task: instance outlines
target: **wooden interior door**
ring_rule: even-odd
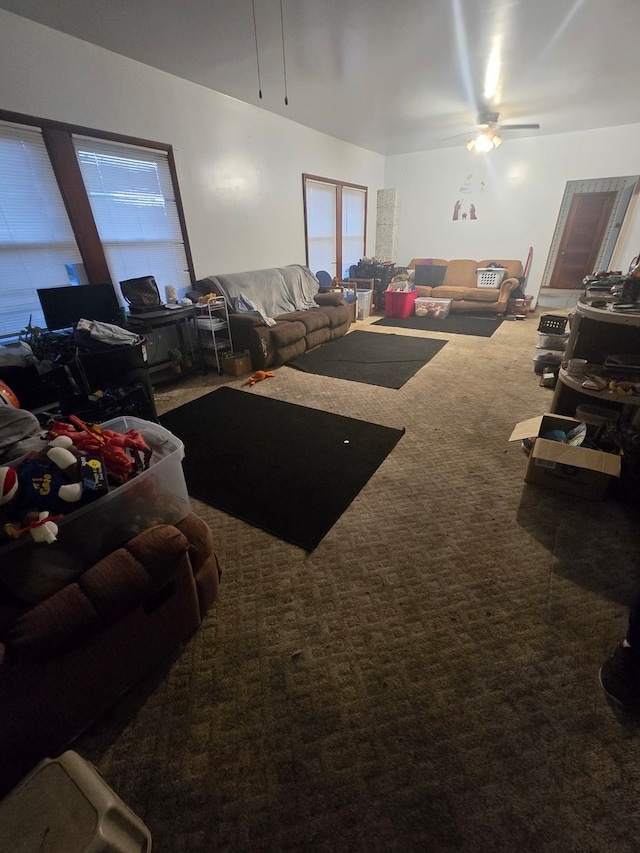
[[[549,288],[564,289],[574,289],[580,287],[585,276],[593,274],[596,260],[600,251],[613,206],[617,195],[615,191],[576,193],[573,197],[562,237],[558,254],[549,284]]]

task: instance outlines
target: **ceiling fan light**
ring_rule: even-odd
[[[471,139],[466,143],[466,147],[468,151],[472,151],[475,147],[475,139]]]
[[[486,134],[482,133],[476,137],[474,141],[475,149],[480,152],[487,152],[491,150],[493,146],[492,138]]]
[[[492,138],[492,143],[495,148],[500,147],[498,146],[502,144],[502,138],[498,134],[494,134]]]

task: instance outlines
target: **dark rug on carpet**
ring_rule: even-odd
[[[429,332],[436,331],[446,333],[487,337],[491,337],[495,331],[502,323],[502,318],[488,314],[469,314],[460,312],[451,314],[443,319],[438,319],[413,315],[407,318],[384,317],[374,322],[374,325],[419,330]]]
[[[188,490],[191,496],[310,551],[314,549],[350,504],[403,435],[405,431],[269,398],[227,387],[223,387],[160,416],[161,424],[183,441],[185,446],[183,468]]]
[[[436,355],[447,341],[435,340],[391,334],[384,334],[357,330],[311,351],[290,362],[288,366],[306,372],[395,389],[399,389],[421,368]]]

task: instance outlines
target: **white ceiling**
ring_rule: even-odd
[[[565,132],[640,122],[639,0],[252,0],[117,0],[0,0],[1,8],[358,145],[383,154],[397,154],[463,144],[475,126],[490,56],[498,57],[499,89],[491,103],[504,123],[541,123],[540,131],[511,131],[505,138]],[[259,99],[258,64],[263,98]],[[285,68],[288,102],[285,106]]]

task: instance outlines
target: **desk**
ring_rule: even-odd
[[[173,379],[197,369],[205,369],[205,363],[202,349],[195,325],[195,320],[197,315],[196,306],[171,309],[166,308],[140,313],[128,313],[127,318],[127,327],[147,338],[147,351],[149,372],[155,384]],[[171,354],[178,349],[182,357],[179,362]]]

